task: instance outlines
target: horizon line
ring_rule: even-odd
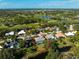
[[[13,10],[18,9],[79,9],[79,8],[0,8],[0,10],[12,9],[15,9]]]

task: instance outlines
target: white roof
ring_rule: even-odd
[[[25,32],[26,31],[22,30],[18,32],[18,35],[23,34],[25,34]]]
[[[12,31],[10,32],[5,34],[5,36],[14,35],[14,31]]]
[[[15,48],[12,46],[14,45],[10,46],[10,48]]]
[[[51,38],[52,39],[56,38],[52,35],[50,34],[45,37],[49,39]]]
[[[0,46],[0,49],[4,47]]]
[[[6,33],[5,36],[9,36],[9,33]]]
[[[10,31],[12,32],[9,32],[9,35],[14,35],[14,31]]]
[[[46,39],[44,38],[42,36],[40,37],[35,38],[36,43],[37,42],[40,41],[44,41]]]
[[[69,32],[64,34],[67,36],[74,36],[75,34],[71,32]]]

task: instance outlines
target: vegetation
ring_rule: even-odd
[[[54,39],[55,40],[51,40],[51,44],[49,44],[49,41],[45,40],[44,44],[43,42],[44,45],[42,49],[45,48],[45,49],[47,53],[45,57],[43,58],[46,59],[44,58],[49,59],[68,59],[66,58],[65,58],[65,54],[68,53],[67,56],[68,58],[71,55],[75,56],[75,58],[79,59],[79,52],[78,54],[79,50],[78,51],[79,47],[79,41],[78,43],[79,39],[79,17],[76,16],[79,16],[79,10],[49,10],[51,11],[47,10],[46,11],[44,10],[27,10],[29,11],[25,10],[0,10],[0,41],[3,40],[7,41],[7,38],[12,38],[12,40],[16,40],[16,38],[17,34],[16,34],[13,36],[5,36],[5,33],[12,31],[15,31],[16,33],[21,30],[25,30],[27,36],[28,35],[35,34],[41,31],[46,33],[47,32],[51,32],[51,30],[42,30],[44,29],[48,28],[46,27],[53,28],[52,31],[56,31],[55,27],[59,27],[59,31],[60,29],[63,33],[68,32],[69,26],[70,25],[74,25],[74,30],[78,30],[77,31],[76,35],[72,37],[60,38],[56,38],[56,40]],[[17,49],[18,48],[10,49],[4,49],[0,50],[0,59],[22,59],[22,57],[25,57],[31,54],[33,54],[34,57],[34,55],[37,56],[38,52],[38,48],[39,44],[38,46],[37,44],[33,46],[28,48],[24,48],[24,44],[27,42],[24,40],[20,39],[19,42],[20,47]],[[64,51],[63,47],[64,48],[68,49],[66,48],[68,47],[71,46],[71,49],[70,49],[66,51]],[[0,45],[4,46],[3,42],[1,45],[0,43]],[[59,51],[62,50],[65,52],[63,52]],[[69,52],[72,52],[70,55]]]

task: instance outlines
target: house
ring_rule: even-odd
[[[51,34],[49,34],[44,37],[47,39],[54,39],[55,37]]]
[[[67,36],[74,36],[75,34],[74,33],[76,32],[72,33],[74,32],[69,32],[64,34]]]
[[[1,49],[4,47],[0,46],[0,50]]]
[[[9,32],[9,35],[14,35],[14,31],[10,31],[12,32]]]
[[[46,27],[45,30],[50,30],[51,28],[50,27]]]
[[[67,37],[60,31],[59,33],[58,31],[55,35],[56,38],[65,37],[63,38]]]
[[[0,50],[4,47],[0,46]]]
[[[17,39],[23,39],[24,41],[25,37],[25,33],[27,33],[23,30],[19,31],[18,34]]]
[[[41,36],[47,35],[47,33],[40,32],[40,33],[36,35]]]
[[[74,29],[73,27],[75,26],[71,25],[69,27],[70,32],[71,31],[75,30]]]
[[[45,39],[44,37],[40,36],[39,36],[35,38],[35,42],[38,44],[43,43]]]
[[[12,31],[10,32],[5,34],[5,36],[11,36],[15,34],[14,31]]]
[[[56,31],[59,31],[59,27],[56,27]]]
[[[5,36],[9,36],[9,33],[6,33]]]
[[[13,44],[11,47],[10,45],[10,48],[14,48]]]
[[[23,30],[22,30],[18,32],[18,35],[21,35],[27,33]]]

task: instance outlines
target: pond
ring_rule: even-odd
[[[49,19],[53,17],[50,16],[42,16],[39,18]]]

